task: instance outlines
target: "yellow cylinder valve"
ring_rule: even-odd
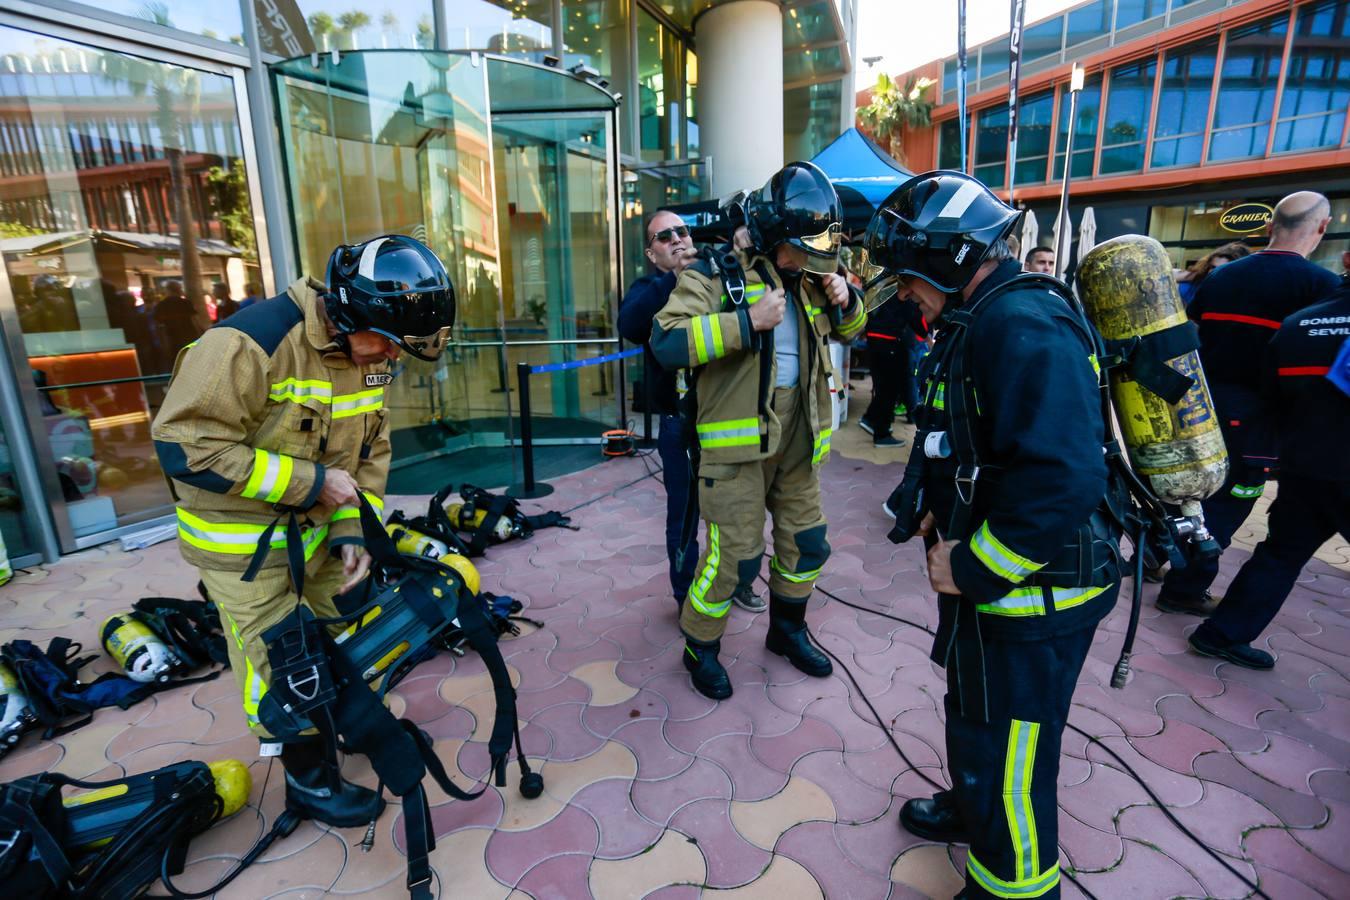
[[[461,529],[470,530],[479,527],[484,521],[487,515],[487,511],[483,509],[466,509],[463,503],[457,502],[446,505],[446,511],[449,519]],[[493,537],[498,541],[506,541],[512,536],[512,524],[507,516],[501,516],[492,530]]]
[[[386,526],[387,531],[395,543],[398,553],[435,559],[440,559],[450,552],[449,547],[443,542],[430,536],[401,524],[391,523]]]
[[[1111,394],[1124,443],[1134,470],[1148,481],[1155,494],[1165,502],[1178,506],[1186,517],[1200,514],[1199,502],[1220,489],[1228,473],[1228,460],[1220,426],[1196,351],[1190,350],[1166,360],[1167,367],[1193,380],[1190,387],[1177,403],[1171,403],[1143,386],[1123,367],[1111,372]],[[1123,235],[1096,246],[1081,260],[1077,276],[1085,312],[1107,342],[1148,337],[1186,323],[1188,319],[1173,276],[1171,261],[1160,242],[1142,235]]]
[[[133,680],[145,683],[168,681],[180,661],[157,634],[141,621],[128,615],[113,615],[105,621],[101,630],[102,643],[106,651],[126,672]]]

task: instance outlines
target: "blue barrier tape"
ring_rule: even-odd
[[[530,367],[529,374],[535,374],[568,370],[604,363],[634,356],[642,352],[643,347],[637,347],[626,351],[606,355],[590,359]]]

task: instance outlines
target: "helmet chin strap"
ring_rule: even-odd
[[[330,309],[330,304],[337,302],[336,296],[330,292],[324,292],[318,296],[323,302],[323,312],[326,323],[333,331],[332,339],[338,350],[351,361],[352,353],[349,336],[346,332],[341,331],[333,319]]]

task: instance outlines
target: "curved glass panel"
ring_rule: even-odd
[[[550,111],[611,109],[616,105],[614,98],[604,90],[566,73],[554,69],[511,62],[506,60],[488,59],[487,63],[493,98],[492,109],[493,113]]]

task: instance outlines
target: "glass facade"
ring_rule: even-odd
[[[120,14],[153,24],[171,28],[192,34],[239,44],[243,44],[240,8],[238,3],[207,4],[192,0],[157,0],[150,2],[143,0],[105,0],[101,5],[106,11]]]
[[[961,168],[962,157],[960,143],[960,133],[959,122],[955,117],[942,122],[939,127],[938,168],[957,170]]]
[[[1287,27],[1286,16],[1281,16],[1228,33],[1226,40],[1219,89],[1222,99],[1214,111],[1208,161],[1230,160],[1264,156],[1278,83]]]
[[[1021,100],[1018,113],[1018,143],[1014,177],[1014,185],[1040,183],[1045,181],[1051,147],[1055,98],[1054,91],[1047,91]]]
[[[1345,0],[1330,0],[1301,7],[1298,11],[1292,50],[1286,69],[1286,81],[1281,99],[1273,149],[1279,153],[1334,147],[1340,143],[1344,128],[1347,105],[1350,101],[1350,3]]]
[[[1166,12],[1167,0],[1117,0],[1116,9],[1115,28],[1119,30],[1132,26],[1153,18],[1161,16]]]
[[[1109,35],[1112,27],[1112,4],[1107,0],[1094,0],[1089,3],[1071,10],[1067,16],[1066,45],[1070,47]]]
[[[206,328],[264,292],[234,77],[220,71],[176,65],[0,25],[0,227],[0,243],[11,306],[4,314],[12,354],[23,359],[37,397],[29,423],[51,468],[73,539],[154,518],[170,510],[172,502],[148,434],[177,352]],[[15,473],[0,471],[0,487]]]
[[[1151,115],[1156,60],[1150,60],[1118,67],[1112,70],[1109,83],[1105,122],[1101,146],[1100,173],[1104,175],[1139,171],[1143,168]]]
[[[1162,72],[1151,164],[1155,167],[1194,165],[1200,162],[1214,79],[1217,48],[1216,41],[1185,49],[1167,52]]]
[[[391,49],[434,46],[434,17],[431,0],[376,0],[372,3],[350,2],[335,3],[331,0],[296,0],[295,4],[307,25],[313,48],[320,52],[336,49],[347,51],[363,49]]]
[[[1009,116],[1007,105],[1000,106],[980,111],[976,121],[975,153],[973,174],[992,189],[1004,188]]]
[[[553,6],[548,0],[531,0],[527,2],[513,2],[509,0],[454,0],[454,15],[446,22],[447,49],[481,50],[485,52],[523,58],[538,62],[553,51],[554,38],[552,26]],[[397,45],[407,47],[432,45],[420,43]]]
[[[1084,89],[1078,93],[1074,115],[1074,145],[1071,178],[1092,177],[1101,100],[1102,82],[1100,75],[1095,75],[1085,81]],[[1055,165],[1052,179],[1059,181],[1063,176],[1065,155],[1067,151],[1070,108],[1068,85],[1061,85],[1059,121],[1057,127]]]

